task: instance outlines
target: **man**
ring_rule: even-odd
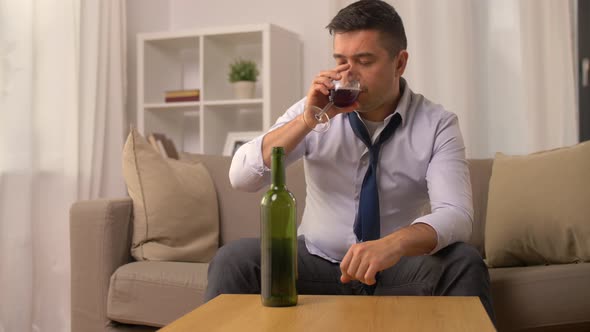
[[[269,169],[272,146],[284,146],[288,164],[300,158],[304,159],[307,188],[306,206],[298,233],[298,293],[303,294],[447,295],[479,296],[493,322],[494,316],[489,291],[489,274],[477,250],[465,243],[471,236],[473,213],[469,173],[457,117],[412,91],[402,77],[408,61],[407,43],[403,23],[394,8],[384,2],[367,0],[354,3],[340,11],[327,27],[332,35],[336,68],[320,72],[314,79],[306,97],[291,107],[266,134],[242,146],[233,158],[230,173],[231,184],[238,189],[256,191],[269,183]],[[260,293],[260,239],[242,239],[222,247],[210,265],[206,298],[210,299],[221,293]],[[361,93],[354,105],[344,108],[332,107],[328,112],[330,127],[325,133],[313,131],[318,121],[314,116],[314,106],[322,109],[328,102],[329,90],[334,87],[333,81],[356,76],[361,83]],[[423,216],[423,207],[429,200],[432,213]]]

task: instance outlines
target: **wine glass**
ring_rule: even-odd
[[[317,132],[324,132],[329,129],[330,123],[327,113],[332,106],[343,108],[352,105],[357,99],[361,90],[359,81],[355,79],[353,79],[346,81],[341,80],[339,81],[333,81],[334,88],[330,89],[329,98],[329,103],[322,109],[311,105],[311,109],[315,112],[314,117],[319,123],[312,129]]]

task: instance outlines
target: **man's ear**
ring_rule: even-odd
[[[408,62],[409,54],[406,50],[401,50],[396,57],[396,68],[395,66],[396,75],[401,77],[405,71]]]

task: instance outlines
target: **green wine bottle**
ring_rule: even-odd
[[[272,182],[270,188],[265,194],[261,202],[261,296],[263,305],[272,307],[293,306],[297,304],[296,280],[297,276],[297,247],[296,224],[296,202],[294,196],[286,187],[284,158],[285,154],[283,147],[273,147],[272,154],[271,174]]]

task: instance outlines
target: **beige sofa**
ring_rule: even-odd
[[[207,281],[207,264],[175,262],[134,262],[130,254],[132,223],[132,201],[128,198],[76,202],[71,209],[71,308],[73,332],[115,331],[155,331],[157,327],[165,325],[202,304]],[[490,269],[494,305],[500,331],[524,330],[561,331],[590,330],[590,263]],[[259,236],[259,203],[263,193],[242,193],[231,188],[228,178],[230,157],[187,155],[186,158],[202,161],[210,171],[217,191],[220,211],[220,245],[239,238]],[[492,160],[470,160],[475,212],[475,223],[471,243],[483,253],[483,246],[488,187],[491,172]],[[298,200],[298,216],[302,215],[305,193],[305,182],[302,163],[298,162],[288,169],[288,186]]]

